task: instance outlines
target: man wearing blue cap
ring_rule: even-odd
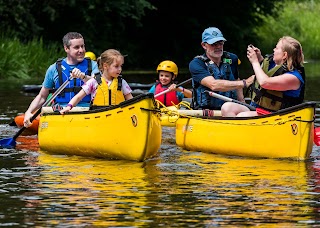
[[[202,34],[202,40],[201,45],[206,52],[202,55],[196,56],[189,64],[189,70],[192,76],[193,88],[193,95],[194,109],[204,109],[219,110],[225,101],[212,97],[204,91],[213,91],[219,94],[244,103],[243,89],[252,84],[253,80],[253,76],[245,80],[239,80],[238,64],[240,61],[236,55],[232,53],[224,51],[223,47],[226,40],[223,36],[222,32],[216,27],[208,27]]]

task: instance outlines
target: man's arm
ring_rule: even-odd
[[[42,86],[42,87],[39,93],[34,99],[29,106],[29,107],[25,113],[24,122],[24,126],[27,127],[31,126],[30,118],[33,116],[33,112],[34,112],[40,108],[42,107],[42,106],[45,102],[49,94],[49,92],[50,90]]]
[[[242,80],[232,81],[220,79],[214,79],[214,77],[212,76],[208,76],[204,78],[203,78],[200,83],[204,86],[208,88],[212,91],[216,91],[225,92],[238,89],[243,89],[245,86],[243,81]]]
[[[243,90],[241,87],[240,89],[236,89],[237,96],[237,100],[243,102],[245,102],[243,91]],[[240,80],[239,78],[238,80]]]

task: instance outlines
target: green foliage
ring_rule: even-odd
[[[126,18],[133,20],[140,26],[139,21],[144,15],[146,9],[153,9],[153,7],[148,1],[142,0],[120,0],[98,1],[91,1],[77,0],[65,1],[59,0],[55,1],[49,0],[9,0],[0,0],[0,31],[14,31],[15,35],[21,40],[30,40],[36,37],[42,37],[54,41],[60,40],[64,34],[70,31],[77,31],[82,33],[86,32],[93,35],[88,37],[88,41],[99,36],[104,38],[103,34],[118,36],[119,30],[116,29],[121,25],[124,26],[123,21]]]
[[[95,0],[74,0],[66,1],[58,0],[54,1],[50,0],[0,0],[0,32],[11,31],[23,42],[42,37],[45,43],[54,42],[61,42],[62,38],[67,32],[74,31],[80,32],[85,38],[87,50],[92,51],[98,55],[108,48],[115,48],[127,55],[125,66],[131,69],[140,69],[153,68],[164,59],[172,59],[182,68],[186,68],[190,60],[202,50],[200,44],[201,34],[206,27],[213,26],[219,27],[228,40],[226,48],[240,55],[245,52],[247,41],[256,38],[252,31],[252,27],[260,24],[253,13],[258,11],[262,14],[269,14],[273,8],[273,4],[278,0],[248,0],[244,1],[234,0],[215,2],[217,1],[208,1],[204,3],[183,2],[168,0],[111,0],[105,1]]]
[[[190,61],[194,56],[204,53],[201,47],[201,35],[204,29],[208,27],[213,26],[220,28],[226,39],[225,49],[232,52],[236,53],[240,56],[245,56],[247,42],[256,39],[256,35],[252,31],[253,27],[260,25],[261,21],[256,19],[256,12],[266,15],[271,13],[275,0],[247,0],[243,1],[235,0],[224,1],[186,2],[163,0],[160,1],[154,0],[150,2],[158,9],[154,11],[147,11],[145,16],[142,20],[143,28],[126,28],[124,35],[130,40],[130,44],[122,38],[118,42],[124,41],[120,47],[128,47],[129,56],[128,60],[134,61],[134,66],[138,66],[150,67],[154,67],[161,61],[165,59],[170,59],[176,62],[180,68],[187,68]],[[139,55],[144,52],[144,59],[138,58],[130,58],[131,54]],[[134,42],[143,44],[133,47],[131,46]]]
[[[0,48],[0,79],[9,78],[21,79],[23,80],[31,78],[43,78],[47,69],[49,65],[56,61],[59,57],[66,56],[62,48],[56,44],[44,45],[42,39],[38,40],[35,39],[27,43],[21,43],[18,38],[7,38],[1,37],[0,40],[1,45]]]
[[[241,1],[237,0],[221,1],[206,1],[205,5],[201,3],[183,2],[183,8],[180,1],[164,0],[111,0],[106,1],[94,0],[72,0],[68,1],[58,0],[0,0],[0,31],[9,39],[1,38],[0,78],[23,78],[32,77],[43,78],[45,71],[57,58],[65,55],[62,48],[62,38],[67,32],[74,31],[80,32],[84,36],[87,51],[93,51],[97,56],[108,48],[115,48],[127,55],[123,71],[134,70],[154,70],[158,63],[166,59],[174,60],[179,65],[179,70],[188,71],[188,64],[194,56],[203,53],[201,46],[201,34],[206,27],[213,26],[220,28],[227,40],[225,50],[236,53],[242,61],[241,67],[246,66],[246,46],[251,43],[259,47],[264,54],[271,53],[279,38],[285,35],[293,36],[301,42],[307,60],[320,58],[320,36],[317,29],[320,25],[318,14],[320,10],[320,2],[312,0],[288,0],[284,1],[270,0],[249,0]]]
[[[0,31],[4,32],[5,31],[12,33],[16,36],[21,40],[25,40],[27,38],[32,39],[34,35],[40,34],[43,28],[40,27],[37,23],[37,18],[34,17],[33,11],[37,6],[37,1],[31,0],[23,0],[25,1],[17,0],[12,0],[8,1],[4,0],[0,0]]]
[[[261,26],[256,28],[255,31],[259,36],[260,41],[257,45],[265,53],[270,53],[280,37],[287,35],[294,37],[301,42],[306,60],[315,59],[320,59],[320,37],[319,33],[320,21],[318,21],[320,9],[320,2],[312,1],[287,1],[279,3],[275,6],[275,11],[281,11],[278,17],[266,16],[261,16],[261,18],[265,23]]]

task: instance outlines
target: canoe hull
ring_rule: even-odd
[[[213,118],[185,117],[180,117],[176,123],[176,141],[177,145],[187,150],[200,151],[210,153],[240,156],[272,158],[289,158],[297,160],[303,160],[308,159],[312,151],[314,136],[314,119],[316,102],[308,102],[293,108],[285,109],[273,114],[263,116],[246,118],[227,118],[219,117]]]
[[[116,106],[89,111],[70,113],[63,115],[52,113],[43,114],[40,119],[38,136],[40,149],[44,151],[60,154],[76,155],[116,159],[120,159],[142,161],[157,154],[158,149],[160,148],[162,135],[159,111],[154,111],[156,106],[152,93],[144,95],[137,96]]]

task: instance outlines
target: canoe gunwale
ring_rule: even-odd
[[[117,105],[104,106],[90,107],[90,109],[89,110],[85,110],[83,111],[66,113],[65,115],[80,115],[87,114],[98,113],[106,111],[108,111],[120,108],[124,108],[138,102],[147,98],[153,98],[154,98],[154,94],[152,93],[148,93],[146,94],[141,94],[136,96],[131,99],[124,101]],[[46,113],[41,114],[45,116],[48,115],[60,115],[60,113],[58,112],[50,112]],[[160,112],[160,109],[156,109],[152,110],[147,110],[149,111],[153,111]],[[153,99],[154,105],[156,108],[156,101]]]
[[[285,115],[289,113],[295,112],[309,107],[316,108],[317,103],[312,101],[309,101],[298,105],[283,109],[280,110],[269,114],[257,116],[245,117],[232,117],[214,116],[198,116],[195,118],[207,119],[226,120],[244,120],[257,119],[261,119],[278,115],[280,116]],[[310,122],[314,122],[315,119],[312,120],[314,121],[307,121]]]

